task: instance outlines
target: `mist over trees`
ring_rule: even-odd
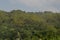
[[[60,13],[54,13],[49,11],[41,12],[27,12],[19,10],[12,10],[11,12],[1,11],[0,9],[0,40],[60,40]]]

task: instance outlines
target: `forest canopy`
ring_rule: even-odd
[[[54,13],[49,11],[41,12],[27,12],[19,10],[12,10],[11,12],[1,11],[0,9],[0,40],[60,40],[60,13]]]

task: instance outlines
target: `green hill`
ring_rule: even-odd
[[[49,11],[41,12],[27,12],[19,10],[12,10],[11,12],[1,11],[0,9],[0,40],[60,40],[60,13],[54,13]]]

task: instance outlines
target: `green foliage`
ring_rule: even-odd
[[[60,40],[60,13],[55,13],[47,11],[43,12],[27,12],[19,10],[14,10],[10,12],[1,11],[0,9],[0,40]]]

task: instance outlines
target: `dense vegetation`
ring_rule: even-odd
[[[60,13],[55,13],[47,11],[43,12],[27,12],[19,10],[14,10],[10,12],[2,11],[0,9],[0,40],[60,40]]]

